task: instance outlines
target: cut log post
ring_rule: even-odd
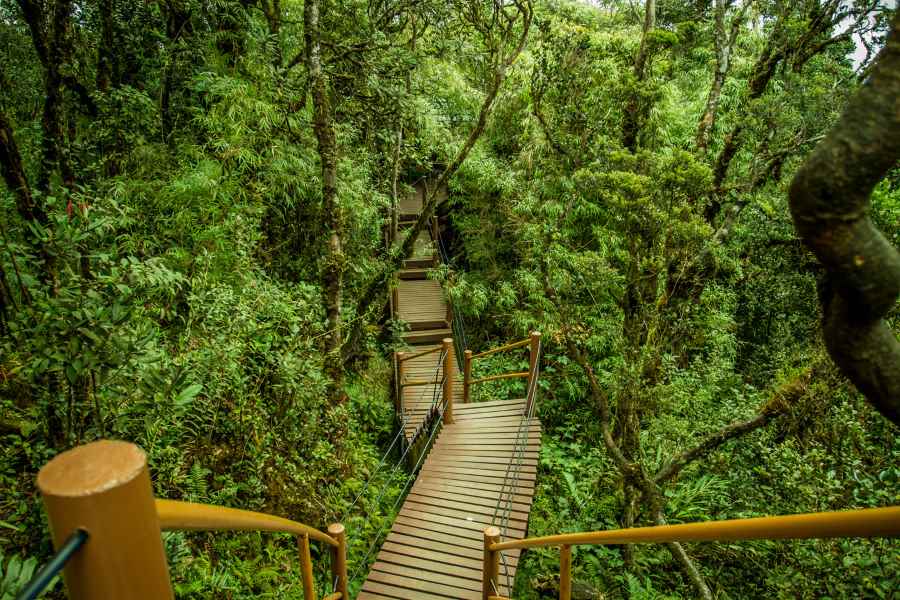
[[[108,598],[119,600],[172,599],[173,595],[145,453],[135,445],[120,441],[101,440],[61,453],[43,467],[38,474],[37,482],[49,520],[54,546],[57,550],[75,530],[82,529],[89,535],[88,540],[69,560],[63,572],[69,598],[73,600],[95,600]]]
[[[571,600],[572,588],[571,568],[572,554],[572,547],[569,545],[562,545],[560,548],[560,589],[559,596],[560,600]]]
[[[304,595],[304,600],[316,600],[312,562],[310,544],[308,535],[298,536],[298,542],[302,580]]]
[[[444,338],[442,341],[444,358],[443,369],[443,379],[444,415],[443,419],[446,424],[451,424],[454,422],[453,415],[453,363],[454,358],[453,353],[453,342],[452,338]]]
[[[470,389],[471,381],[472,359],[473,352],[468,349],[464,351],[464,373],[463,382],[464,386],[463,393],[463,402],[466,403],[470,402]]]
[[[332,548],[332,553],[331,570],[332,576],[336,581],[336,587],[335,592],[341,594],[342,600],[349,600],[347,567],[346,554],[346,535],[344,526],[340,523],[333,523],[328,528],[328,534],[338,542],[337,546]]]
[[[396,388],[395,411],[398,416],[402,418],[403,412],[402,396],[403,392],[404,370],[405,370],[404,359],[405,353],[400,351],[395,353],[395,360],[397,365],[396,372]]]
[[[540,332],[531,332],[530,337],[530,349],[528,382],[526,390],[527,397],[526,414],[531,414],[535,393],[531,393],[533,384],[536,387],[537,367],[539,357],[541,334]]]
[[[497,586],[499,575],[499,562],[500,558],[499,551],[491,550],[491,545],[499,542],[500,538],[500,531],[498,527],[494,526],[489,526],[484,531],[483,579],[482,599],[487,600],[493,596],[500,596]]]

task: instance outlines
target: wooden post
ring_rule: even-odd
[[[396,319],[399,318],[399,312],[400,308],[399,299],[399,281],[396,281],[391,291],[391,304],[392,302],[391,315],[392,319]]]
[[[541,333],[536,331],[530,333],[530,346],[529,369],[529,374],[527,382],[526,394],[531,390],[534,378],[536,377],[536,370],[541,337]],[[530,413],[532,409],[533,396],[528,396],[527,399],[528,403],[526,407],[526,414]]]
[[[338,542],[337,547],[332,547],[332,556],[331,567],[332,577],[337,580],[336,592],[341,594],[342,600],[349,600],[346,554],[346,536],[344,526],[340,523],[335,523],[328,526],[328,534]]]
[[[464,351],[464,373],[463,382],[464,386],[463,393],[463,402],[466,403],[470,402],[470,387],[472,363],[472,351],[468,349]]]
[[[492,596],[500,596],[499,587],[497,583],[499,576],[499,563],[500,557],[498,551],[490,550],[490,546],[495,543],[499,542],[500,536],[500,531],[498,527],[494,526],[489,526],[484,531],[483,579],[482,596],[482,600],[487,600]],[[495,585],[498,589],[494,591]]]
[[[59,548],[73,531],[80,528],[88,533],[88,541],[66,564],[64,576],[70,600],[97,600],[106,598],[120,600],[172,599],[173,597],[145,453],[135,445],[126,442],[103,440],[75,448],[57,455],[38,472],[37,482],[48,517],[55,549]]]
[[[302,580],[305,600],[316,600],[310,544],[308,535],[298,536],[298,543],[299,549]]]
[[[453,415],[453,362],[454,358],[453,353],[453,342],[452,338],[444,338],[442,341],[444,357],[443,370],[444,384],[443,382],[444,411],[444,415],[443,419],[446,424],[451,424],[454,422]]]
[[[396,371],[397,375],[396,387],[395,410],[398,416],[402,416],[403,407],[402,404],[402,398],[403,390],[402,385],[404,377],[404,363],[403,359],[406,354],[403,352],[399,351],[395,353],[397,367]]]
[[[432,232],[432,237],[435,247],[433,255],[433,264],[436,268],[441,262],[440,253],[438,246],[439,242],[438,241],[439,230],[438,229],[438,219],[436,215],[432,215],[432,220],[431,226]]]
[[[562,545],[560,548],[560,591],[559,596],[560,600],[571,600],[572,585],[571,574],[572,548],[570,545]]]

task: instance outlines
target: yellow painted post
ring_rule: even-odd
[[[571,600],[572,586],[571,572],[572,550],[571,545],[562,545],[560,548],[560,591],[559,596],[560,600]]]
[[[500,536],[500,531],[498,527],[494,526],[489,526],[484,531],[483,579],[482,596],[482,600],[487,600],[492,596],[499,596],[499,589],[497,585],[499,574],[499,552],[489,549],[492,544],[499,542]]]
[[[340,523],[333,523],[328,528],[328,534],[338,542],[337,547],[332,547],[332,555],[331,568],[332,576],[337,582],[336,592],[341,594],[342,600],[349,600],[348,589],[348,581],[346,555],[347,551],[346,546],[346,535],[344,526]]]
[[[464,386],[463,393],[463,402],[467,404],[470,400],[471,371],[472,369],[472,351],[468,349],[464,351],[464,375],[463,382]]]
[[[442,341],[444,357],[443,370],[443,375],[444,381],[443,386],[444,410],[444,415],[443,419],[446,424],[451,424],[454,422],[453,415],[453,362],[454,358],[453,353],[453,342],[452,338],[444,338]]]
[[[84,545],[67,563],[64,574],[70,600],[90,600],[109,599],[124,600],[169,599],[173,597],[145,453],[135,445],[120,441],[102,440],[75,448],[57,455],[38,472],[37,482],[49,520],[54,545],[57,549],[78,528],[85,530],[89,537]]]
[[[529,369],[529,374],[527,384],[526,393],[532,389],[532,385],[537,373],[536,370],[540,345],[541,333],[536,331],[530,333],[530,346]],[[532,409],[533,396],[527,396],[528,405],[526,407],[526,414],[530,413]]]
[[[307,535],[298,536],[298,543],[299,549],[302,580],[305,600],[316,600],[310,545],[309,536]]]

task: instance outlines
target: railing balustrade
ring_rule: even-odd
[[[37,479],[48,517],[55,548],[64,547],[74,532],[83,531],[86,542],[71,555],[63,570],[70,600],[95,600],[113,598],[117,600],[164,600],[174,598],[160,532],[170,530],[263,531],[293,534],[297,537],[305,600],[316,599],[310,548],[310,540],[325,544],[331,551],[331,569],[336,588],[327,598],[348,600],[345,529],[340,523],[329,525],[328,534],[298,522],[270,515],[237,509],[154,498],[145,453],[135,445],[122,441],[100,440],[59,454],[42,468]]]
[[[571,600],[571,549],[577,545],[602,545],[644,543],[737,541],[756,540],[867,537],[900,537],[900,505],[891,507],[728,520],[564,534],[499,542],[499,530],[492,526],[484,529],[484,551],[483,600],[502,600],[497,591],[500,553],[506,550],[549,547],[561,548],[559,599]]]

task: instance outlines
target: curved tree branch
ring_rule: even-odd
[[[868,215],[870,194],[875,186],[900,160],[900,17],[899,13],[894,19],[890,36],[875,66],[870,80],[853,97],[841,118],[796,174],[790,190],[790,208],[798,234],[827,270],[829,282],[821,298],[825,341],[833,360],[862,393],[887,417],[900,424],[900,343],[884,319],[900,294],[900,254],[874,225]]]

